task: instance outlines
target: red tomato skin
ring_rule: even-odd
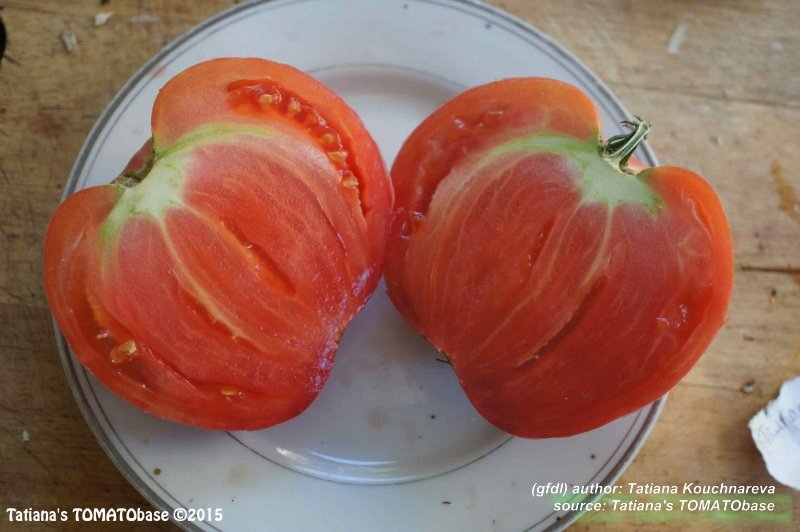
[[[386,274],[389,296],[408,322],[450,359],[469,400],[486,419],[511,434],[529,438],[563,437],[589,431],[645,406],[670,390],[699,359],[725,320],[733,281],[733,260],[730,233],[719,200],[705,180],[687,170],[661,167],[626,176],[601,161],[598,142],[599,118],[590,100],[573,87],[551,80],[532,78],[500,81],[468,91],[437,110],[406,141],[391,170],[398,197]],[[474,135],[457,127],[493,110],[503,119],[493,131],[478,125]],[[598,176],[583,169],[590,160]],[[528,147],[512,143],[525,138]]]
[[[59,327],[81,363],[118,396],[159,417],[213,430],[256,430],[296,417],[316,398],[330,372],[341,333],[374,291],[382,271],[393,193],[376,146],[353,111],[329,89],[295,69],[260,59],[219,59],[196,65],[167,83],[158,96],[153,113],[153,138],[137,153],[114,184],[86,189],[70,196],[53,215],[45,242],[45,279],[49,301]],[[258,96],[264,88],[278,88],[303,106],[301,114],[286,113],[287,105],[258,107]],[[349,152],[343,162],[328,155],[331,149],[317,134],[323,125],[339,139],[335,148]],[[344,176],[358,177],[357,187]]]

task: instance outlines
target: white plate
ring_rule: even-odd
[[[158,508],[221,508],[223,521],[184,523],[188,528],[242,530],[268,527],[272,530],[536,530],[564,527],[580,514],[553,511],[554,496],[532,497],[533,484],[611,485],[635,455],[656,418],[662,401],[590,433],[567,439],[528,441],[510,437],[485,423],[466,400],[450,367],[437,361],[439,354],[406,325],[389,301],[382,286],[345,333],[333,372],[319,399],[301,416],[273,429],[249,433],[211,432],[162,421],[143,413],[115,397],[81,367],[58,334],[66,372],[85,417],[108,454],[133,485]],[[73,169],[66,193],[110,181],[149,135],[149,113],[158,89],[172,76],[201,60],[223,56],[259,56],[291,64],[312,74],[333,88],[358,111],[382,149],[388,165],[411,130],[431,111],[466,88],[504,77],[532,75],[562,79],[581,88],[598,103],[608,135],[620,132],[617,122],[629,116],[603,85],[571,55],[530,26],[492,7],[459,0],[352,1],[340,0],[277,0],[240,5],[211,19],[179,38],[144,66],[119,93],[97,122]],[[637,155],[653,166],[656,162],[646,147]],[[573,501],[594,500],[596,495],[576,495]]]

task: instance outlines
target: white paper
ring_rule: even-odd
[[[768,472],[778,481],[800,491],[800,375],[784,383],[776,400],[770,402],[750,420],[749,425],[754,442],[764,458]]]

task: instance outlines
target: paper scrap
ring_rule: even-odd
[[[95,15],[94,20],[94,27],[98,27],[103,25],[113,16],[114,12],[100,12]]]
[[[27,442],[30,441],[30,436],[27,430],[23,430],[22,433],[22,440],[23,442]]]
[[[143,13],[143,14],[135,16],[128,18],[128,21],[132,23],[142,23],[140,24],[156,23],[160,21],[159,17],[150,13]]]
[[[685,37],[687,26],[686,22],[681,22],[677,26],[669,40],[667,47],[667,53],[673,55],[678,53],[681,45]]]
[[[800,375],[784,383],[777,398],[769,403],[750,420],[749,425],[754,442],[764,458],[768,472],[778,481],[800,491]]]
[[[73,32],[69,31],[63,31],[59,34],[59,38],[64,45],[67,52],[72,53],[78,45],[77,36]]]

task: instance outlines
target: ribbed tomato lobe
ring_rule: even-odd
[[[114,184],[83,190],[69,197],[56,213],[48,230],[45,253],[47,290],[56,320],[79,360],[110,389],[128,401],[160,417],[213,429],[260,429],[297,416],[314,400],[329,375],[340,336],[352,318],[363,306],[379,281],[387,237],[392,193],[376,146],[353,111],[322,84],[290,67],[256,59],[222,59],[199,64],[174,78],[160,92],[153,110],[153,138],[140,149]],[[285,109],[260,108],[267,94],[286,96]],[[254,86],[245,80],[270,80]]]
[[[558,92],[564,85],[548,80],[505,80],[464,93],[435,112],[407,140],[391,172],[399,196],[386,275],[390,298],[408,321],[450,359],[469,400],[486,419],[514,435],[533,438],[567,436],[596,428],[654,401],[675,385],[700,357],[724,321],[732,284],[732,257],[729,230],[718,199],[702,178],[682,169],[660,168],[634,172],[605,157],[599,139],[588,134],[598,129],[598,117],[590,101],[573,87],[562,91],[548,114],[546,99],[529,109],[513,110],[519,95]],[[441,130],[488,101],[496,108],[509,110],[494,131],[444,136]],[[504,95],[491,100],[486,94]]]

